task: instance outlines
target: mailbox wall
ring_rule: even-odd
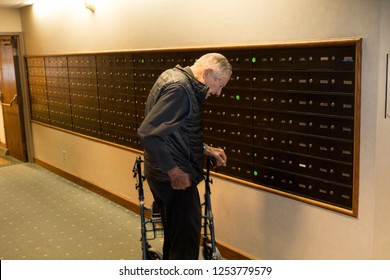
[[[355,39],[321,42],[260,46],[240,46],[227,48],[165,51],[130,52],[33,57],[27,57],[31,100],[32,120],[130,148],[143,150],[137,138],[137,130],[143,119],[146,98],[156,79],[163,71],[176,65],[192,65],[198,57],[207,52],[219,51],[227,57],[233,66],[233,74],[228,84],[219,98],[209,98],[202,108],[205,142],[210,145],[223,148],[230,160],[226,168],[220,168],[218,172],[233,180],[238,179],[251,186],[272,191],[276,190],[290,197],[357,216],[358,180],[358,166],[360,114],[360,64],[361,40]]]

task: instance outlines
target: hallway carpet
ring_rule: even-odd
[[[140,226],[140,219],[137,214],[63,178],[37,165],[28,163],[15,164],[0,168],[0,260],[8,259],[21,260],[25,259],[58,260],[104,260],[141,259]],[[154,247],[162,246],[162,240],[154,240]]]
[[[6,150],[5,148],[0,146],[0,168],[3,167],[15,164],[23,163],[22,162],[8,155],[6,155]]]

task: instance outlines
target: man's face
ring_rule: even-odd
[[[226,86],[226,85],[230,79],[230,75],[224,75],[215,71],[210,69],[211,70],[205,73],[204,84],[209,87],[209,90],[206,95],[206,99],[212,95],[218,96],[221,94],[222,88]]]

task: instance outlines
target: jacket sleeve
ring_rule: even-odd
[[[145,117],[138,130],[138,135],[148,156],[155,161],[164,172],[166,172],[175,167],[176,165],[169,153],[164,140],[166,137],[182,126],[190,111],[190,102],[186,91],[181,85],[172,84],[165,89],[156,103]]]

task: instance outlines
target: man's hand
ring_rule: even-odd
[[[227,158],[227,157],[223,149],[221,148],[216,148],[206,145],[205,144],[204,155],[208,156],[212,156],[216,161],[217,166],[226,166]]]
[[[183,171],[178,167],[174,167],[174,168],[168,171],[168,175],[170,178],[172,188],[178,190],[183,190],[190,186],[191,184],[190,179],[188,174]]]

